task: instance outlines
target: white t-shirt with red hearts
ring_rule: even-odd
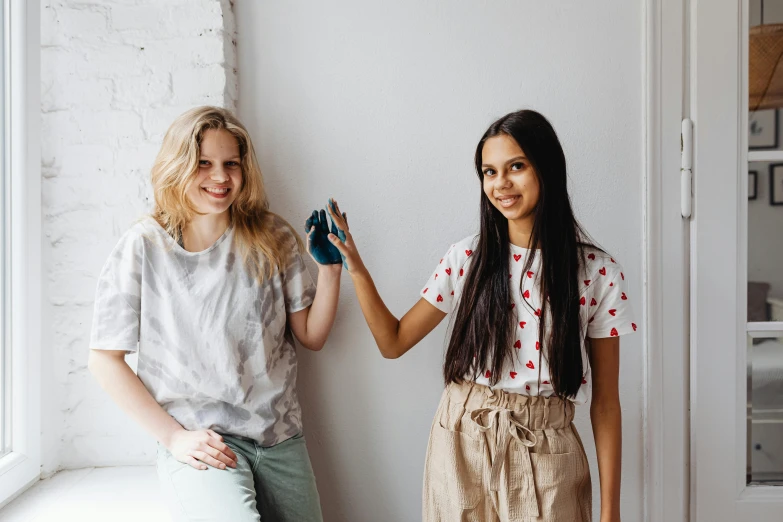
[[[550,396],[554,393],[546,360],[541,353],[538,325],[542,302],[538,275],[540,268],[540,251],[533,251],[510,244],[510,285],[512,289],[512,301],[509,305],[515,313],[515,323],[512,340],[514,349],[513,365],[508,364],[494,388],[530,396]],[[604,338],[624,335],[636,331],[622,267],[613,258],[597,249],[588,248],[586,264],[580,271],[581,338]],[[471,236],[453,245],[442,259],[420,295],[434,306],[446,314],[456,309],[473,252],[476,248],[478,236]],[[591,372],[583,340],[582,345],[583,366],[585,373],[582,384],[573,401],[581,405],[589,398],[591,391]],[[490,385],[491,373],[486,369],[474,381],[480,384]],[[523,274],[528,253],[534,256],[531,267]]]

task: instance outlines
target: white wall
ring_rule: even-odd
[[[538,109],[550,118],[561,137],[569,164],[572,197],[579,217],[594,237],[625,264],[632,302],[641,323],[642,301],[643,74],[644,70],[642,1],[551,2],[345,1],[324,3],[315,1],[255,2],[247,0],[234,4],[238,25],[239,113],[254,137],[274,209],[299,227],[310,211],[334,195],[348,213],[355,239],[387,305],[400,317],[417,299],[418,291],[450,244],[477,230],[479,186],[471,165],[476,142],[494,118],[523,107]],[[445,328],[441,326],[401,360],[382,360],[357,306],[350,281],[345,278],[336,327],[323,353],[301,353],[299,378],[308,440],[327,521],[419,521],[421,478],[428,431],[442,388],[441,370]],[[643,507],[642,373],[642,336],[623,340],[621,378],[624,436],[622,512],[625,520],[641,520]],[[597,509],[598,479],[587,406],[580,408],[577,422],[591,459]]]
[[[45,278],[43,285],[43,472],[45,476],[60,468],[152,462],[155,442],[117,408],[86,371],[93,298],[100,269],[120,235],[150,208],[149,171],[165,131],[176,115],[197,104],[236,106],[234,26],[230,0],[85,0],[77,2],[42,0],[42,129],[43,267]]]

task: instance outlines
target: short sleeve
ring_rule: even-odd
[[[311,305],[315,297],[316,289],[314,282],[308,271],[302,255],[299,250],[298,246],[294,241],[294,245],[289,253],[286,267],[282,274],[283,290],[286,312],[290,314],[303,310]]]
[[[464,278],[465,264],[472,252],[469,248],[462,248],[460,243],[452,246],[439,262],[435,270],[420,293],[420,296],[444,313],[449,313],[454,309],[455,292],[461,279]]]
[[[141,306],[142,266],[143,247],[141,239],[128,233],[120,240],[102,269],[97,285],[90,342],[90,349],[109,350],[122,350],[130,353],[138,350],[139,328]]]
[[[614,337],[632,333],[637,329],[626,288],[625,276],[621,266],[607,258],[607,263],[600,267],[593,277],[592,292],[590,299],[592,311],[588,321],[587,336],[591,338],[601,338]]]

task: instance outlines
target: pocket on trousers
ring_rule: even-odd
[[[484,461],[484,441],[474,439],[460,432],[445,429],[436,421],[432,428],[428,460],[430,486],[436,495],[445,497],[447,502],[452,502],[464,509],[475,508],[481,500],[482,496]]]
[[[589,520],[590,493],[589,478],[589,471],[581,451],[562,454],[553,454],[531,453],[530,457],[534,475],[536,495],[538,499],[541,515],[546,520],[565,520],[574,521]]]
[[[190,465],[179,461],[163,446],[159,445],[157,451],[156,464],[156,468],[159,473],[163,472],[170,476],[190,466]]]

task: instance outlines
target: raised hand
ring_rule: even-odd
[[[343,265],[351,274],[364,268],[363,263],[350,233],[347,221],[347,215],[343,212],[341,213],[337,202],[330,198],[328,207],[334,231],[335,225],[337,229],[337,233],[333,232],[327,237],[338,250],[343,259]]]
[[[318,264],[327,265],[339,264],[343,261],[341,255],[337,248],[329,241],[328,236],[330,232],[324,210],[318,211],[314,210],[311,216],[306,220],[305,227],[307,234],[308,241],[307,248],[309,253]],[[332,220],[332,233],[338,236],[339,232]]]

